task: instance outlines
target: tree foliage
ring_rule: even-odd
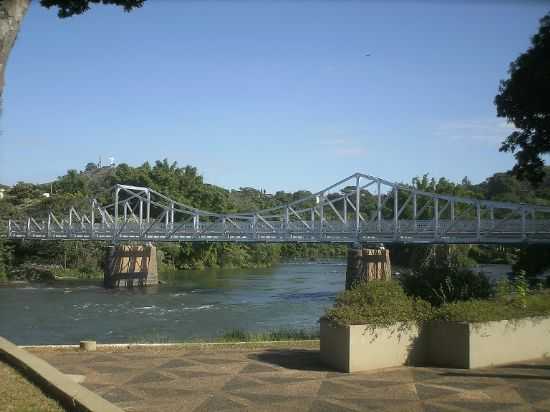
[[[513,173],[520,178],[525,178],[533,183],[538,184],[542,181],[544,175],[542,155],[550,153],[550,13],[541,19],[539,31],[532,38],[532,45],[529,49],[510,64],[509,73],[510,77],[506,80],[501,81],[498,94],[495,98],[498,117],[504,117],[518,129],[510,134],[502,144],[500,150],[515,153],[516,163],[513,169]]]
[[[58,9],[58,16],[61,18],[65,18],[81,14],[89,10],[92,4],[114,5],[122,7],[127,12],[131,11],[132,9],[142,7],[145,1],[146,0],[40,0],[40,4],[46,8],[57,7]]]
[[[241,212],[270,207],[301,198],[310,193],[303,191],[289,193],[281,191],[273,195],[251,188],[230,191],[204,182],[196,168],[188,165],[182,167],[165,159],[151,164],[146,162],[136,167],[125,164],[101,168],[86,166],[84,171],[70,170],[50,184],[38,185],[21,182],[6,190],[6,197],[0,201],[0,223],[10,219],[20,219],[30,215],[45,218],[48,210],[61,217],[71,206],[79,210],[90,208],[89,199],[95,196],[103,205],[111,202],[112,186],[116,184],[127,184],[149,187],[182,203],[213,212]],[[163,258],[163,269],[201,269],[209,267],[252,267],[269,266],[284,257],[314,259],[325,257],[345,256],[346,247],[339,245],[299,245],[295,244],[277,245],[258,244],[164,243],[157,246]],[[0,273],[6,273],[10,268],[28,263],[49,265],[85,274],[101,271],[104,244],[98,243],[73,241],[53,242],[0,242]],[[48,198],[42,194],[52,191]]]
[[[18,183],[5,189],[5,199],[0,199],[0,223],[4,224],[7,219],[20,219],[30,215],[45,218],[49,210],[58,215],[66,214],[71,206],[83,211],[90,207],[89,199],[95,197],[104,205],[112,202],[112,186],[118,183],[149,187],[178,201],[202,209],[217,212],[243,212],[268,208],[307,197],[312,193],[305,191],[268,193],[264,190],[244,187],[237,190],[229,190],[206,183],[196,168],[188,165],[182,166],[164,159],[153,163],[146,162],[136,167],[124,164],[113,167],[86,167],[83,171],[71,170],[51,183],[43,184]],[[430,286],[420,285],[430,293],[443,287],[447,299],[456,295],[465,296],[463,284],[475,280],[468,274],[455,270],[457,277],[452,294],[447,280],[449,267],[466,267],[474,262],[487,263],[516,263],[514,270],[524,270],[528,277],[547,268],[550,264],[550,248],[540,246],[533,250],[514,247],[482,246],[454,247],[452,256],[435,251],[430,246],[400,245],[391,249],[392,260],[395,264],[433,272],[433,277],[418,277],[423,282],[429,278]],[[283,259],[306,259],[310,260],[346,256],[347,245],[286,243],[279,245],[258,244],[254,245],[232,245],[197,243],[165,243],[158,246],[164,258],[164,267],[176,269],[199,269],[209,267],[239,267],[266,266]],[[536,187],[527,182],[520,181],[509,172],[495,174],[480,184],[473,184],[466,178],[459,184],[444,178],[435,179],[425,175],[413,179],[412,185],[420,190],[469,197],[550,205],[550,168],[545,168],[545,177],[541,185]],[[0,271],[7,272],[9,268],[27,262],[52,265],[83,272],[101,269],[101,243],[81,242],[0,242]],[[371,216],[377,205],[377,197],[366,191],[361,194],[360,210],[364,216]],[[422,269],[417,262],[424,262],[428,256],[437,257]],[[405,218],[413,216],[410,203],[402,213]],[[327,194],[328,199],[342,195],[336,192]],[[315,203],[315,197],[305,203],[312,207]],[[394,195],[390,192],[382,195],[389,200]],[[384,210],[384,214],[391,213],[391,206]],[[328,218],[335,218],[326,210]],[[348,207],[349,216],[354,212]],[[341,191],[355,190],[350,187]],[[48,198],[42,195],[51,192]],[[537,257],[535,266],[533,256]],[[457,213],[461,212],[457,204]]]

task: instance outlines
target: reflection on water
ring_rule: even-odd
[[[294,262],[267,269],[188,271],[167,274],[161,278],[165,283],[156,287],[106,290],[97,283],[78,281],[58,283],[54,285],[20,284],[0,288],[0,334],[19,344],[74,343],[84,339],[94,339],[100,342],[153,341],[174,341],[218,336],[225,331],[237,328],[253,331],[280,328],[318,328],[318,318],[333,302],[336,294],[345,288],[345,264],[342,260],[324,263]]]

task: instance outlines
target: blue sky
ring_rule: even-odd
[[[529,47],[531,36],[538,30],[538,21],[550,8],[550,2],[523,1],[483,2],[389,1],[208,2],[148,0],[143,8],[127,14],[115,7],[96,7],[85,15],[59,21],[54,10],[46,10],[33,2],[8,63],[0,137],[0,182],[10,184],[20,181],[43,182],[102,157],[135,165],[162,158],[196,166],[208,182],[231,188],[247,186],[276,190],[319,189],[358,170],[392,180],[409,182],[412,177],[426,173],[458,180],[467,175],[474,183],[513,166],[513,156],[498,152],[499,143],[511,130],[504,119],[497,118],[493,101],[500,79],[505,78],[509,63]]]

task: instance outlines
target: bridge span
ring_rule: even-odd
[[[550,207],[483,200],[422,191],[410,186],[392,182],[366,174],[356,173],[318,192],[287,204],[266,209],[242,213],[217,213],[201,210],[179,202],[150,188],[127,185],[117,185],[112,188],[112,203],[103,205],[96,199],[90,199],[88,207],[76,209],[72,207],[62,216],[46,211],[22,220],[8,220],[5,235],[10,239],[69,240],[100,240],[114,243],[127,242],[287,242],[373,244],[396,243],[431,244],[443,243],[462,244],[550,243]]]

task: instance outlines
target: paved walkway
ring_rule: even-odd
[[[347,374],[330,371],[320,363],[318,349],[273,347],[258,349],[141,349],[111,352],[82,353],[74,351],[32,351],[65,373],[70,374],[85,375],[84,385],[128,411],[285,411],[438,411],[550,411],[550,359],[511,365],[506,367],[472,370],[403,367],[365,373]]]

